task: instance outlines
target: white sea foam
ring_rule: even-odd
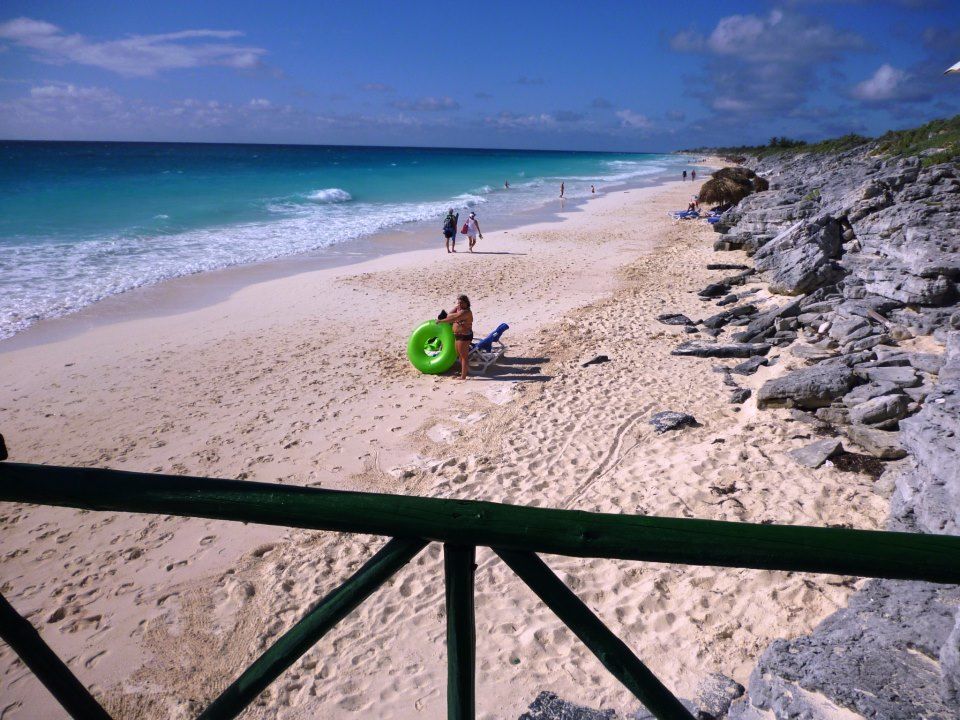
[[[319,203],[337,203],[348,202],[353,199],[349,192],[338,188],[329,188],[316,191],[308,195],[309,200]]]

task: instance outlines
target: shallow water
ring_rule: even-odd
[[[567,198],[588,197],[592,183],[599,192],[614,185],[679,171],[683,158],[665,155],[451,149],[132,143],[3,142],[0,151],[0,338],[8,337],[42,319],[65,315],[106,297],[174,277],[325,249],[377,233],[435,219],[438,232],[446,208],[475,209],[481,218],[503,217],[558,197],[560,181],[565,181]]]

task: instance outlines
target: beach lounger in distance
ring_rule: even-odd
[[[472,344],[468,356],[468,361],[471,366],[479,366],[480,373],[485,373],[490,365],[498,361],[504,354],[507,348],[500,340],[501,335],[509,328],[508,324],[502,323],[484,339]]]

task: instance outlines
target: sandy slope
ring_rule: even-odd
[[[560,222],[489,234],[478,249],[497,254],[407,253],[352,267],[306,274],[249,287],[221,303],[192,313],[112,324],[57,343],[0,354],[2,427],[15,460],[104,466],[605,511],[722,519],[878,527],[886,506],[866,476],[800,468],[783,453],[803,443],[810,430],[783,412],[756,413],[750,400],[738,413],[710,361],[670,356],[680,331],[654,321],[658,313],[712,314],[694,291],[724,273],[709,271],[711,230],[701,223],[672,224],[664,210],[685,205],[691,186],[675,185],[606,196]],[[5,505],[0,510],[2,592],[122,717],[188,717],[318,599],[380,547],[382,539],[162,517],[115,515]],[[720,670],[743,682],[757,653],[775,637],[804,633],[845,600],[852,584],[845,578],[550,557],[548,563],[676,692],[690,694],[703,674]],[[245,716],[272,718],[344,717],[437,718],[446,712],[441,548],[432,545],[271,687]],[[635,702],[510,572],[485,549],[479,552],[477,582],[478,716],[516,718],[541,688],[588,705],[633,710]],[[471,295],[480,332],[509,321],[510,358],[494,375],[465,382],[417,375],[401,354],[407,332],[462,291]],[[0,648],[0,718],[52,716],[45,692],[5,647]],[[693,412],[702,427],[658,436],[646,420],[664,409]],[[753,388],[788,364],[786,359],[743,382]],[[612,362],[583,368],[581,362],[602,352]]]

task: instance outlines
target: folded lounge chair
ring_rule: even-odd
[[[501,336],[510,326],[504,323],[499,326],[484,339],[472,344],[468,356],[468,361],[471,366],[478,366],[481,373],[485,373],[490,365],[498,361],[504,354],[507,348],[500,340]]]

